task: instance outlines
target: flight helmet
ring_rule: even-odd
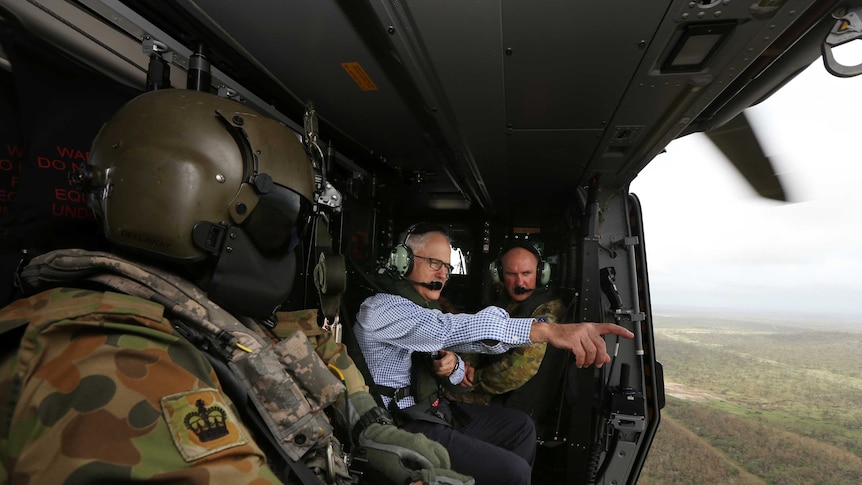
[[[289,295],[296,272],[295,250],[310,222],[314,185],[314,170],[296,134],[283,124],[262,115],[238,102],[194,90],[168,89],[145,93],[128,102],[103,126],[94,141],[84,177],[90,205],[101,223],[106,237],[113,244],[153,258],[205,269],[202,284],[210,299],[238,315],[268,318]]]

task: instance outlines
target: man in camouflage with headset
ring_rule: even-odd
[[[554,323],[563,321],[566,309],[564,303],[547,286],[550,275],[550,266],[542,259],[540,251],[530,242],[520,239],[513,239],[505,245],[498,260],[492,263],[490,268],[492,279],[502,287],[501,293],[494,305],[505,309],[511,317],[532,317],[537,320]],[[449,397],[457,401],[487,404],[494,402],[505,402],[507,394],[520,388],[536,374],[545,354],[547,343],[535,343],[527,346],[514,348],[502,354],[495,355],[477,354],[461,354],[467,368],[462,386],[473,386],[472,392],[449,392]]]
[[[362,449],[370,469],[394,482],[470,484],[473,480],[450,471],[448,452],[439,444],[391,425],[391,418],[374,401],[343,347],[317,326],[316,312],[275,313],[291,292],[295,277],[299,248],[311,219],[315,173],[294,132],[239,103],[202,92],[171,89],[146,93],[126,104],[98,134],[81,179],[106,236],[116,250],[110,253],[70,249],[53,251],[24,262],[17,278],[25,297],[0,310],[0,483],[118,483],[159,480],[198,484],[355,483],[361,478],[349,470],[338,438],[350,442],[352,452]]]

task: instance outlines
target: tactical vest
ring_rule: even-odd
[[[116,291],[158,303],[163,306],[173,325],[186,339],[205,354],[215,370],[224,388],[235,402],[252,405],[251,421],[244,424],[260,431],[277,454],[303,484],[322,483],[301,460],[322,455],[341,462],[332,465],[335,474],[346,483],[350,479],[339,450],[332,454],[333,443],[337,444],[329,421],[321,410],[331,405],[346,388],[330,371],[317,355],[302,332],[297,332],[273,345],[271,341],[260,335],[208,299],[200,288],[175,275],[107,253],[69,249],[51,252],[33,259],[19,274],[20,284],[25,293],[32,294],[56,287],[98,284]],[[23,327],[30,322],[23,320],[1,329],[0,334]],[[322,454],[309,452],[323,449]]]
[[[442,395],[441,384],[432,369],[430,356],[414,352],[411,356],[411,385],[398,389],[374,384],[375,392],[391,398],[389,409],[399,426],[412,420],[421,420],[449,426],[454,425],[436,410]],[[401,296],[424,308],[442,310],[437,301],[426,302],[408,281],[396,278],[390,274],[385,274],[375,281],[382,292]],[[412,395],[416,404],[404,409],[399,409],[396,401]]]
[[[512,301],[506,294],[494,304],[497,306],[506,309],[512,318],[527,318],[531,317],[534,311],[541,305],[549,302],[558,298],[550,291],[546,288],[538,288],[526,299],[520,302]]]

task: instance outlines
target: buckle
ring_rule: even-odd
[[[407,397],[411,396],[411,390],[409,386],[405,386],[396,390],[393,397],[397,401],[399,401]]]

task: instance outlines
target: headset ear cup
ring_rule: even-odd
[[[544,286],[548,284],[550,280],[551,272],[550,264],[544,261],[540,261],[538,266],[537,277],[537,284],[540,286]]]
[[[410,248],[403,244],[399,244],[393,248],[390,254],[389,265],[392,269],[394,269],[399,276],[403,277],[411,272],[414,258]]]
[[[501,268],[502,266],[500,260],[495,260],[489,265],[489,270],[492,280],[496,284],[500,284],[502,281],[502,272]]]

